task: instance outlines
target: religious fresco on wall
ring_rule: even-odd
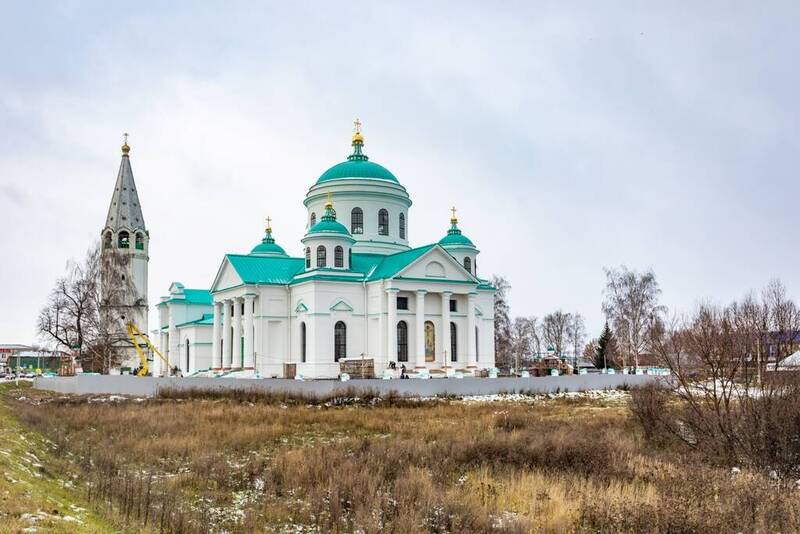
[[[433,323],[429,321],[425,321],[425,358],[426,362],[435,362],[435,331]]]

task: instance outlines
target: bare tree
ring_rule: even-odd
[[[570,320],[567,327],[567,341],[573,356],[573,368],[577,368],[577,359],[581,351],[584,347],[586,336],[585,320],[582,315],[576,312],[576,313],[570,315]]]
[[[37,320],[39,334],[63,351],[75,351],[83,369],[106,373],[121,360],[121,347],[131,346],[124,331],[111,315],[103,300],[103,295],[115,295],[117,291],[124,290],[130,282],[125,278],[125,259],[112,256],[102,257],[98,245],[88,250],[82,263],[68,262],[66,275],[58,279]],[[104,293],[103,289],[107,283],[112,290]],[[105,273],[101,280],[101,272]]]
[[[499,367],[510,367],[512,363],[512,336],[510,316],[510,310],[508,302],[508,294],[511,288],[510,284],[504,277],[497,275],[493,275],[491,284],[495,287],[494,306],[495,348],[496,365]]]
[[[619,269],[605,269],[607,279],[602,308],[614,331],[623,367],[628,366],[632,359],[634,366],[638,367],[640,355],[645,351],[648,341],[648,332],[653,324],[666,309],[658,303],[660,291],[654,272],[650,270],[640,274],[623,266]]]
[[[556,356],[561,357],[568,343],[568,333],[572,319],[571,314],[559,310],[545,316],[542,322],[542,333],[545,344],[554,349]]]
[[[519,369],[527,364],[530,356],[534,352],[534,348],[538,341],[538,336],[536,332],[536,317],[516,317],[512,324],[512,346],[514,358],[514,368]]]
[[[770,330],[780,324],[791,331],[795,305],[787,296],[780,282],[771,282],[762,294],[760,302],[751,292],[743,300],[724,307],[702,303],[689,318],[675,317],[668,322],[654,321],[649,334],[650,348],[671,371],[672,378],[663,384],[670,387],[674,397],[653,390],[637,392],[632,405],[648,436],[665,434],[708,455],[735,465],[747,464],[796,478],[800,473],[800,443],[797,439],[800,423],[796,415],[800,409],[800,376],[795,372],[772,372],[766,375],[764,360],[759,357],[767,340],[773,345],[776,353],[787,354],[795,344],[794,336],[776,335]]]

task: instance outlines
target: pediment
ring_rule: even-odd
[[[304,313],[309,311],[309,308],[305,305],[303,301],[301,299],[301,302],[300,300],[295,308],[295,313]]]
[[[457,260],[437,245],[408,265],[397,274],[394,278],[405,278],[426,279],[460,281],[478,282]]]
[[[333,311],[352,312],[354,308],[342,299],[340,299],[332,305],[328,310]]]
[[[241,285],[244,283],[243,281],[227,257],[224,258],[213,283],[211,289],[212,292],[218,291]]]

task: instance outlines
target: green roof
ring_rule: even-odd
[[[295,275],[303,271],[305,261],[301,258],[270,256],[257,256],[228,254],[226,257],[244,283],[249,284],[288,284]]]
[[[408,265],[436,246],[432,244],[385,256],[382,261],[370,272],[367,273],[367,281],[379,280],[391,277],[395,275]]]
[[[187,289],[183,288],[183,294],[184,298],[171,298],[165,301],[160,302],[158,305],[163,305],[170,302],[173,302],[189,304],[206,305],[210,306],[213,304],[213,300],[210,291],[205,289]]]
[[[208,314],[203,314],[201,318],[176,325],[176,328],[179,328],[187,326],[196,325],[213,325],[213,321],[214,313],[206,313]]]

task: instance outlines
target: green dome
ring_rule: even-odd
[[[343,162],[333,166],[323,173],[318,179],[317,184],[337,179],[356,178],[379,179],[399,183],[396,177],[386,168],[378,164],[369,161],[367,155],[362,152],[363,146],[363,138],[358,132],[353,138],[353,153]]]
[[[328,233],[343,234],[349,236],[351,235],[344,225],[335,220],[321,220],[312,227],[311,227],[306,235],[320,233]]]
[[[284,249],[275,243],[270,227],[268,227],[265,232],[265,236],[262,241],[251,250],[250,254],[253,255],[288,256],[287,255]]]
[[[471,240],[462,234],[460,229],[457,226],[457,221],[454,217],[451,221],[451,226],[447,233],[438,243],[444,247],[452,247],[461,246],[474,248],[474,245]]]
[[[326,210],[320,221],[315,224],[311,227],[306,235],[307,236],[314,234],[340,234],[352,239],[350,233],[345,226],[337,221],[331,202],[330,201],[325,205]]]
[[[365,160],[350,160],[338,164],[325,171],[318,179],[317,184],[332,180],[350,178],[363,178],[384,180],[399,183],[396,177],[386,168],[378,164]]]
[[[262,242],[257,245],[251,250],[250,254],[255,255],[274,255],[287,256],[285,250],[281,247],[273,242],[274,243],[268,243]]]

